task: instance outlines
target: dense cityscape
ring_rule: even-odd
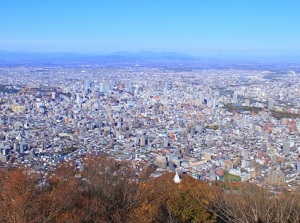
[[[0,136],[0,223],[289,223],[300,223],[300,40],[300,1],[252,1],[162,0],[141,1],[99,0],[84,1],[64,0],[41,1],[37,0],[2,0],[0,4]]]
[[[300,174],[299,138],[300,128],[300,90],[299,73],[297,69],[271,71],[259,69],[177,69],[140,67],[106,68],[86,66],[76,67],[1,67],[0,72],[0,134],[1,166],[26,166],[39,173],[46,174],[65,161],[74,161],[78,170],[84,169],[83,160],[87,155],[106,155],[115,159],[128,161],[138,170],[140,165],[145,163],[156,167],[152,174],[153,178],[159,176],[167,171],[185,173],[197,179],[209,181],[222,180],[251,182],[255,184],[267,186],[273,190],[280,188],[292,190],[299,186]]]

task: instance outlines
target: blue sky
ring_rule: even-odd
[[[62,0],[0,0],[0,50],[43,52],[54,51],[88,53],[107,53],[117,51],[138,51],[143,50],[183,52],[194,55],[202,55],[208,53],[232,53],[239,52],[271,54],[300,54],[300,0],[293,0],[177,0]]]

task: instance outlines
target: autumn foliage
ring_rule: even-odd
[[[292,194],[273,194],[264,188],[249,184],[226,185],[222,184],[216,184],[210,185],[206,182],[197,180],[185,174],[181,174],[182,181],[178,184],[173,182],[174,173],[166,173],[159,177],[153,178],[147,166],[134,167],[130,162],[118,161],[105,157],[86,158],[82,164],[82,168],[78,168],[77,164],[73,162],[64,163],[54,170],[42,173],[24,168],[1,168],[0,173],[0,205],[1,209],[0,222],[8,223],[13,222],[21,223],[30,222],[75,222],[149,223],[220,222],[247,222],[251,223],[274,222],[300,222],[300,197],[298,193]]]

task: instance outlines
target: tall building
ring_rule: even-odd
[[[268,104],[268,109],[271,109],[269,110],[273,109],[274,105],[274,101],[271,99],[269,99]]]
[[[106,85],[102,83],[100,85],[99,91],[102,93],[106,93],[107,91],[108,90]]]
[[[273,164],[277,164],[278,158],[276,154],[272,154],[271,157],[271,161]]]
[[[156,159],[156,164],[161,168],[166,169],[167,167],[167,158],[164,156],[157,156]]]
[[[163,139],[163,145],[164,147],[168,147],[169,146],[169,142],[167,138],[165,136]]]
[[[91,93],[91,84],[90,80],[86,80],[85,85],[85,92],[86,94]]]
[[[283,172],[276,170],[270,169],[267,173],[266,183],[272,185],[277,186],[281,186],[285,185],[285,174]]]
[[[80,93],[77,93],[76,96],[76,102],[77,104],[81,104],[82,103],[82,99]]]
[[[245,101],[244,106],[245,106],[249,107],[250,105],[250,99],[245,99]]]
[[[290,152],[290,142],[285,142],[283,143],[283,147],[282,151],[283,155],[288,155]]]
[[[232,100],[232,103],[237,103],[237,96],[238,96],[236,92],[234,92]]]
[[[298,161],[296,165],[297,173],[300,173],[300,161]]]

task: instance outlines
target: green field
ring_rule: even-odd
[[[241,181],[241,177],[239,176],[228,173],[227,172],[224,176],[224,181],[239,182]]]
[[[261,110],[262,112],[262,108],[256,107],[241,106],[237,106],[231,103],[227,103],[229,104],[225,104],[224,107],[227,111],[231,112],[235,112],[234,111],[239,113],[244,111],[255,112],[253,113],[258,114]]]

